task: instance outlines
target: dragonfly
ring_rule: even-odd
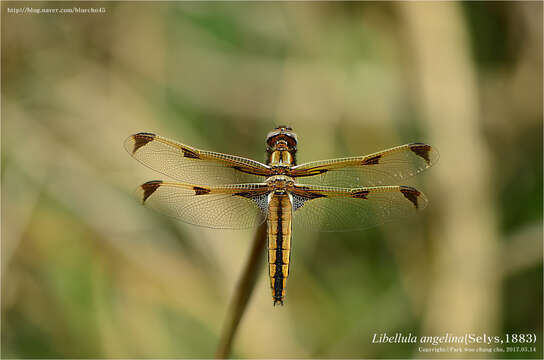
[[[138,186],[138,196],[142,203],[162,213],[191,224],[217,229],[249,229],[267,222],[268,257],[270,284],[274,306],[284,304],[287,280],[291,262],[292,228],[316,229],[327,231],[345,231],[362,229],[416,213],[424,209],[428,202],[423,193],[410,186],[394,185],[432,166],[438,159],[438,153],[432,146],[422,143],[410,143],[367,155],[309,162],[297,165],[296,158],[298,139],[292,127],[278,126],[266,136],[266,163],[242,157],[198,149],[148,132],[136,133],[127,138],[124,145],[130,155],[144,165],[177,181],[152,180]]]

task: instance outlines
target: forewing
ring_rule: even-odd
[[[292,192],[294,210],[294,226],[310,230],[314,229],[324,231],[345,231],[366,228],[389,221],[414,214],[426,207],[427,201],[424,195],[414,188],[405,186],[394,186],[351,188],[337,188],[308,185],[296,185]]]
[[[437,151],[429,145],[421,143],[413,143],[400,146],[365,156],[335,159],[305,163],[294,167],[289,175],[297,178],[297,182],[309,184],[329,185],[343,187],[355,187],[368,186],[391,185],[417,174],[433,165],[437,161],[439,156]]]
[[[266,184],[240,184],[217,187],[211,186],[198,186],[189,184],[164,182],[157,180],[142,184],[138,189],[138,195],[144,205],[148,206],[162,213],[188,223],[211,228],[234,229],[245,229],[257,226],[265,220],[267,215],[267,202],[268,188]]]
[[[240,157],[196,149],[151,133],[139,133],[130,136],[125,142],[124,146],[131,156],[148,167],[172,178],[187,183],[212,185],[262,182],[265,176],[269,175],[269,168],[260,162]]]

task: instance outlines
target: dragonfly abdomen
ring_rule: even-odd
[[[268,237],[269,259],[269,272],[272,294],[274,305],[279,304],[283,305],[285,294],[286,283],[289,272],[289,264],[291,247],[292,209],[291,200],[287,194],[281,194],[273,193],[270,199],[268,217]]]

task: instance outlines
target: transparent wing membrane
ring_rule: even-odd
[[[295,211],[293,219],[295,231],[299,229],[330,231],[343,231],[367,228],[379,224],[399,218],[415,214],[426,207],[428,201],[423,194],[414,188],[405,186],[394,186],[351,188],[340,188],[307,185],[303,186],[296,186],[293,192],[293,204]]]
[[[365,156],[335,159],[311,162],[299,165],[292,169],[291,174],[299,183],[351,187],[389,185],[394,184],[419,173],[430,167],[437,161],[439,156],[437,151],[429,145],[418,143],[414,143],[400,146]]]
[[[230,185],[218,187],[210,186],[203,187],[199,186],[179,183],[171,183],[159,181],[151,181],[141,185],[138,189],[138,195],[144,205],[148,206],[162,213],[191,224],[212,228],[235,229],[245,229],[257,226],[265,220],[267,215],[267,184],[246,184]]]
[[[262,182],[269,173],[269,168],[260,162],[240,157],[196,149],[151,133],[137,133],[126,139],[124,146],[131,156],[148,167],[172,178],[186,183],[214,185]]]

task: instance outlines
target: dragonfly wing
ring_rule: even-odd
[[[319,229],[323,231],[345,231],[366,228],[392,220],[414,214],[426,207],[428,201],[423,194],[414,188],[406,186],[388,186],[353,188],[338,188],[308,185],[295,185],[292,194],[295,213],[293,219],[295,228],[299,227],[307,229]]]
[[[262,182],[265,176],[269,175],[269,167],[259,162],[241,157],[201,150],[179,143],[151,133],[138,133],[127,138],[124,144],[125,149],[137,160],[148,167],[172,178],[186,183],[215,185],[224,184],[251,183]]]
[[[157,180],[144,183],[138,189],[138,195],[143,204],[152,208],[164,214],[171,216],[188,223],[205,227],[228,229],[245,229],[257,226],[266,219],[268,206],[268,187],[265,183],[253,184],[241,184],[222,186],[199,186],[181,183],[173,183]]]
[[[414,143],[400,146],[365,156],[335,159],[311,162],[296,166],[291,171],[290,176],[295,177],[299,183],[348,187],[375,186],[393,184],[415,175],[430,167],[437,161],[439,156],[437,151],[429,145],[420,143]]]

